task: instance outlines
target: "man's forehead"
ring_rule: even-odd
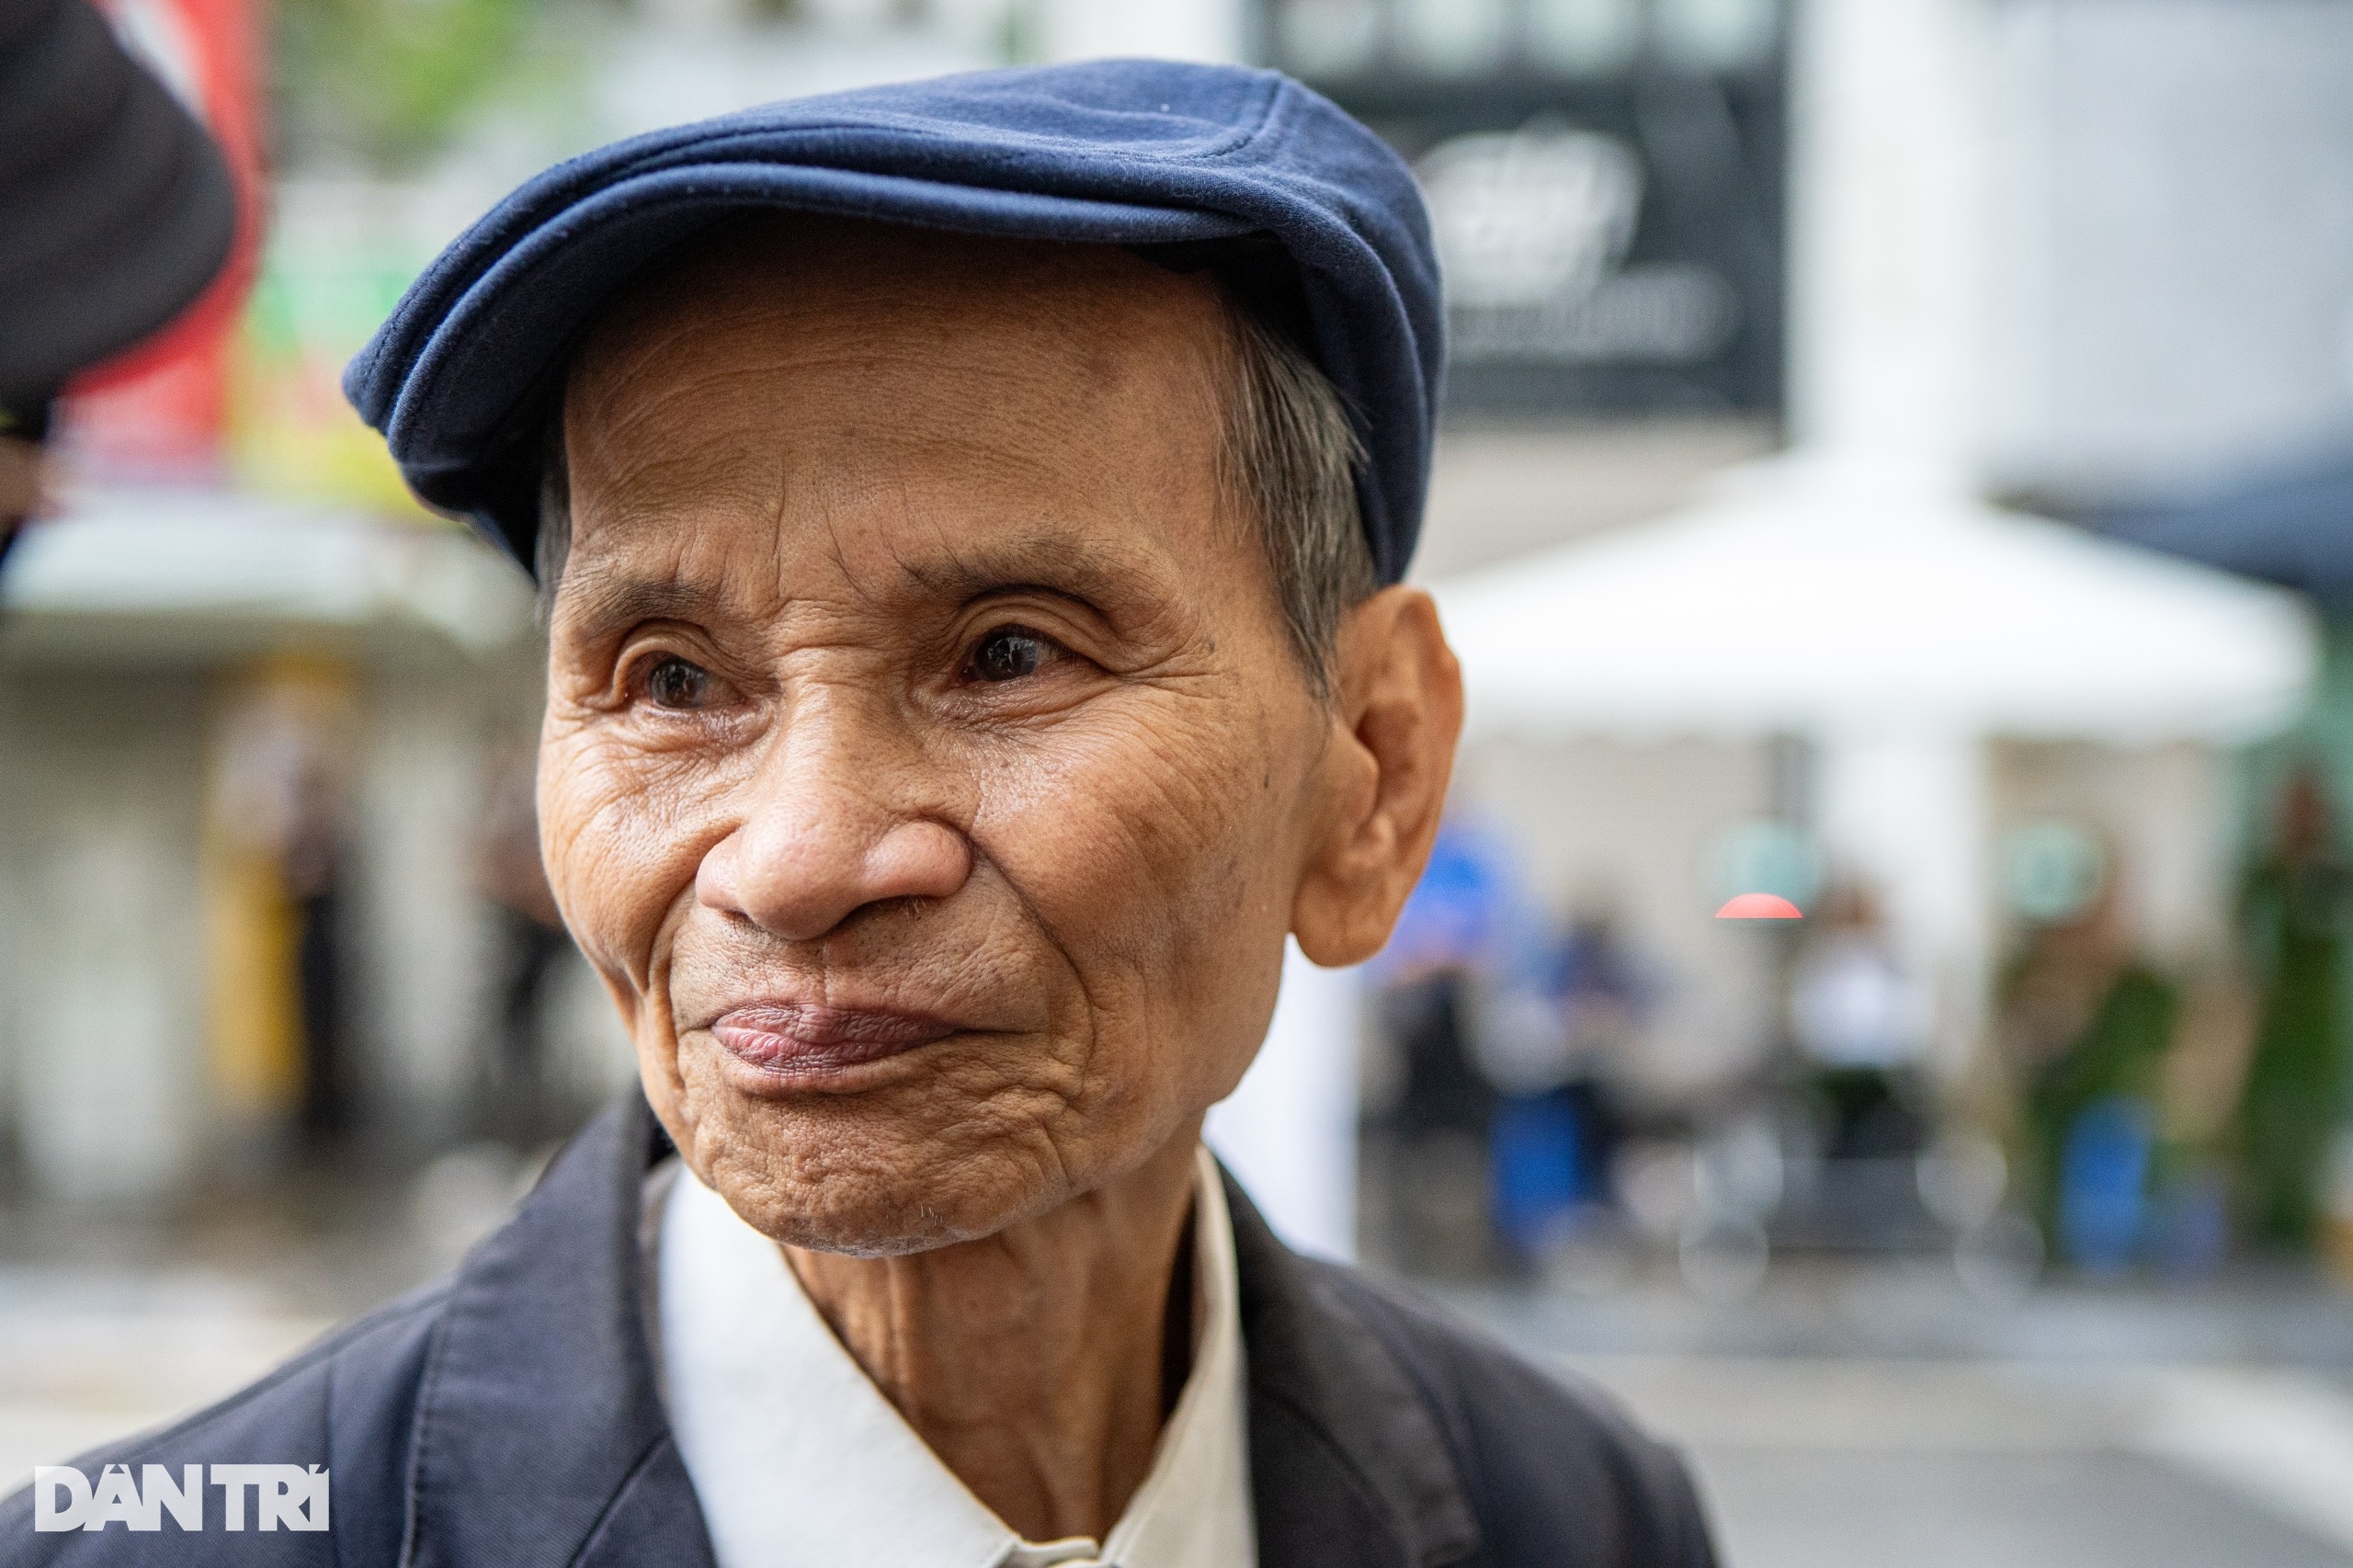
[[[688,597],[706,613],[767,614],[802,597],[853,602],[951,601],[1024,584],[1097,603],[1169,590],[1181,561],[1225,535],[1220,462],[1227,324],[1213,283],[1169,273],[1118,248],[973,240],[869,224],[774,220],[735,228],[640,286],[592,335],[567,389],[564,436],[573,535],[564,594],[600,620],[676,614]]]
[[[609,557],[637,574],[726,574],[757,562],[764,573],[823,574],[855,583],[887,581],[938,596],[972,580],[1081,579],[1110,563],[1126,573],[1208,542],[1202,525],[1228,529],[1215,420],[1172,417],[1165,400],[1134,400],[1121,410],[1077,394],[1029,400],[992,382],[971,408],[955,396],[896,398],[847,386],[728,407],[682,395],[616,400],[607,419],[568,420],[570,555],[578,566]]]
[[[1124,463],[1131,483],[1154,467],[1199,468],[1217,443],[1233,351],[1231,324],[1213,282],[1170,273],[1117,247],[975,239],[875,224],[774,218],[733,226],[631,290],[597,325],[577,357],[565,391],[564,436],[572,487],[620,489],[663,506],[704,495],[774,506],[798,482],[924,485],[951,469],[1011,490],[1041,489],[1026,506],[1087,485],[1090,473]]]

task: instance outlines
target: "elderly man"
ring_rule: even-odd
[[[1409,175],[1371,135],[1296,85],[1263,73],[1132,62],[980,75],[784,106],[631,142],[543,176],[483,221],[423,278],[350,377],[418,488],[537,562],[551,645],[539,799],[551,886],[634,1035],[645,1091],[591,1128],[455,1278],[353,1326],[225,1407],[40,1483],[5,1518],[10,1560],[467,1564],[1012,1565],[1706,1564],[1710,1545],[1681,1468],[1608,1410],[1389,1287],[1287,1253],[1199,1145],[1204,1110],[1236,1085],[1268,1025],[1287,936],[1320,963],[1354,963],[1380,948],[1432,844],[1461,712],[1458,675],[1427,596],[1399,584],[1421,504],[1438,345],[1427,233]],[[200,1464],[204,1536],[108,1525],[108,1478]]]

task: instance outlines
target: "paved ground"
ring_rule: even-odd
[[[2270,1278],[2188,1292],[2052,1288],[1996,1306],[1940,1285],[1932,1273],[1851,1266],[1785,1272],[1749,1301],[1704,1305],[1660,1283],[1637,1284],[1597,1303],[1508,1290],[1449,1290],[1456,1303],[1537,1357],[1602,1385],[1692,1457],[1733,1568],[2353,1568],[2353,1301]],[[2302,1358],[2243,1354],[2268,1346],[2297,1350]]]
[[[2272,1564],[2291,1568],[2353,1565],[2353,1401],[2300,1373],[2113,1367],[2092,1372],[1985,1364],[1586,1358],[1572,1365],[1618,1393],[1654,1428],[1684,1443],[1694,1459],[1733,1563],[1756,1568],[1792,1564],[2000,1564],[2006,1568]]]
[[[2256,1278],[2195,1291],[2044,1290],[1998,1305],[1974,1300],[1932,1270],[1850,1267],[1781,1269],[1750,1300],[1704,1304],[1666,1278],[1627,1281],[1599,1301],[1495,1288],[1442,1292],[1539,1358],[1602,1384],[1693,1457],[1733,1568],[2353,1568],[2353,1301],[2293,1280]],[[452,1166],[416,1211],[432,1219],[328,1230],[282,1221],[168,1244],[0,1229],[0,1493],[15,1488],[31,1468],[199,1404],[255,1376],[335,1320],[435,1268],[496,1213],[515,1173]]]
[[[1698,1460],[1732,1562],[1741,1568],[1823,1568],[1826,1565],[1902,1564],[1908,1568],[2338,1568],[2353,1556],[2208,1483],[2149,1460],[2109,1453],[2040,1455],[1709,1449]]]

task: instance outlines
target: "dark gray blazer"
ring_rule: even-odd
[[[669,1144],[635,1094],[602,1115],[566,1149],[512,1220],[453,1275],[342,1329],[248,1390],[160,1434],[129,1441],[79,1461],[94,1479],[103,1465],[260,1463],[325,1465],[332,1479],[330,1527],[323,1532],[224,1530],[222,1488],[205,1487],[205,1531],[185,1534],[165,1516],[157,1533],[36,1532],[29,1492],[0,1502],[0,1564],[312,1564],[323,1568],[594,1568],[630,1563],[711,1568],[711,1551],[692,1487],[666,1425],[644,1324],[640,1231],[642,1176]],[[1230,1181],[1250,1384],[1249,1444],[1261,1564],[1267,1568],[1711,1568],[1713,1555],[1700,1509],[1682,1466],[1593,1392],[1568,1386],[1395,1287],[1289,1252]]]

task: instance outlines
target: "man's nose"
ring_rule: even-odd
[[[745,919],[785,940],[822,938],[868,905],[905,899],[945,898],[961,889],[972,869],[972,851],[964,835],[925,808],[937,792],[924,789],[919,747],[847,710],[855,704],[822,701],[799,706],[745,787],[744,812],[735,829],[707,853],[698,871],[697,896],[704,906]]]

